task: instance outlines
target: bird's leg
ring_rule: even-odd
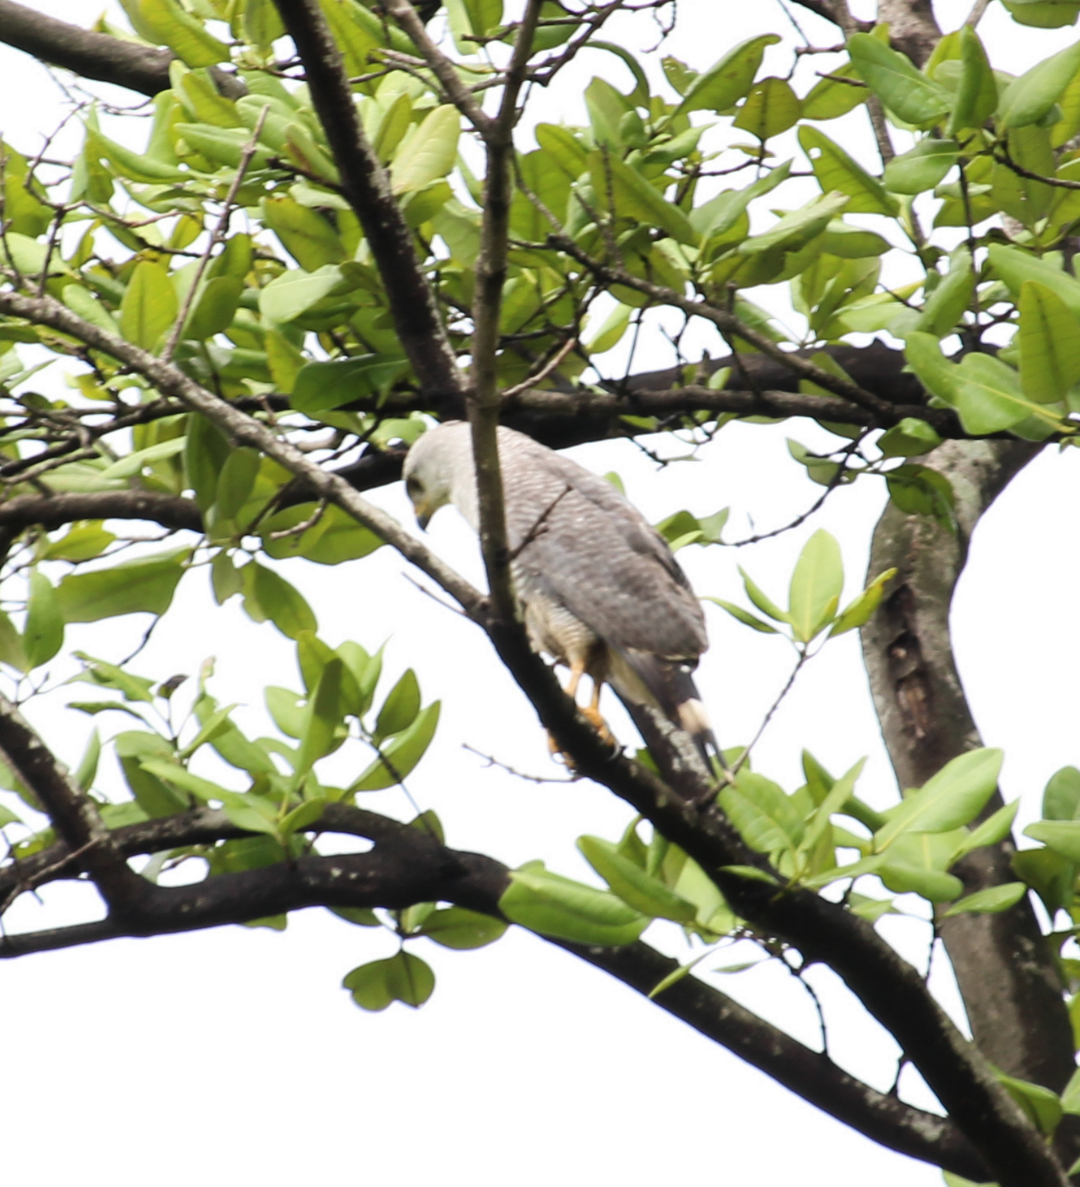
[[[586,657],[580,657],[573,660],[570,665],[570,677],[564,690],[569,697],[576,702],[577,689],[586,666]],[[549,751],[554,756],[561,756],[567,761],[567,765],[570,765],[568,756],[562,751],[553,735],[549,733],[548,738]]]
[[[598,732],[606,743],[614,746],[615,740],[598,709],[602,681],[594,680],[593,696],[588,707],[579,707],[582,713]],[[570,676],[564,691],[576,703],[576,697],[581,678],[586,673],[587,657],[583,656],[574,659],[570,665]],[[570,759],[560,748],[554,737],[548,734],[549,751],[554,755],[562,755],[567,764],[572,766]]]
[[[582,708],[581,712],[590,722],[605,741],[614,746],[615,740],[599,710],[600,693],[603,686],[603,681],[593,678],[593,693],[589,706]]]
[[[570,676],[565,691],[570,698],[576,702],[577,691],[582,676],[585,672],[586,668],[586,657],[580,657],[572,662],[570,666]]]

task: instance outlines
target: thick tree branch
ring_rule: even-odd
[[[878,22],[889,24],[889,39],[894,47],[907,55],[917,66],[922,67],[931,55],[942,34],[933,12],[931,0],[878,0]]]
[[[947,443],[934,452],[926,462],[950,479],[956,494],[957,534],[950,534],[927,517],[907,516],[890,504],[875,531],[869,570],[899,569],[880,611],[862,630],[864,656],[883,733],[901,788],[920,786],[950,759],[982,744],[955,666],[949,628],[950,602],[966,561],[970,537],[981,517],[1017,472],[1039,452],[1040,446],[1019,442]],[[1005,913],[946,917],[939,924],[966,1006],[975,1041],[990,1060],[1011,1074],[1061,1091],[1074,1070],[1072,1033],[1054,961],[1027,899]],[[1009,865],[1014,848],[1011,843],[975,850],[955,867],[968,893],[1016,879]],[[996,795],[987,812],[1001,805]]]
[[[0,533],[12,535],[33,524],[51,530],[78,520],[108,519],[145,520],[173,530],[185,529],[199,532],[203,530],[202,515],[193,499],[151,491],[133,490],[21,495],[0,504]]]
[[[785,938],[811,962],[822,962],[835,970],[865,1007],[894,1037],[964,1134],[983,1153],[992,1174],[1002,1187],[1065,1187],[1065,1175],[1037,1131],[1022,1115],[975,1048],[961,1034],[929,992],[921,974],[897,954],[866,921],[811,892],[798,889],[782,890],[779,878],[771,885],[733,872],[732,867],[764,864],[760,856],[747,848],[715,805],[709,803],[707,783],[690,764],[682,768],[679,795],[632,760],[612,752],[570,705],[539,658],[521,646],[517,633],[499,631],[496,623],[488,630],[502,659],[539,712],[541,719],[565,752],[571,754],[580,773],[610,788],[701,864],[738,914],[763,932]]]
[[[0,747],[10,767],[38,800],[81,868],[90,875],[112,912],[121,912],[128,903],[141,901],[140,888],[146,884],[126,865],[94,804],[73,781],[65,768],[58,762],[12,702],[0,693]]]
[[[387,176],[364,133],[341,55],[316,0],[274,0],[303,64],[312,98],[341,176],[342,192],[356,212],[385,288],[396,333],[427,398],[463,392],[466,385],[442,323],[434,294],[417,259],[412,235]]]
[[[798,353],[784,351],[768,337],[749,326],[733,314],[704,300],[689,298],[677,291],[637,277],[622,268],[595,260],[578,246],[575,241],[562,234],[552,234],[547,242],[580,263],[599,280],[606,284],[620,284],[646,294],[659,304],[672,306],[692,317],[699,317],[713,324],[728,338],[741,338],[770,358],[785,365],[794,373],[883,419],[883,423],[895,423],[894,411],[887,402],[856,384],[831,374]]]
[[[87,30],[51,17],[38,10],[7,0],[0,0],[0,41],[53,65],[65,68],[82,77],[105,82],[151,96],[170,88],[169,66],[176,56],[169,51],[127,41],[105,34]],[[216,69],[212,72],[221,93],[234,98],[246,93],[246,86],[233,75]]]
[[[376,842],[377,864],[371,854],[304,859],[310,868],[288,884],[295,897],[284,901],[278,870],[222,875],[206,883],[215,893],[194,903],[187,887],[158,918],[167,925],[182,907],[188,930],[247,920],[312,905],[403,906],[422,901],[454,901],[496,916],[509,871],[490,858],[445,849],[420,830],[348,805],[329,805],[317,825],[320,832],[362,836]],[[894,1096],[879,1093],[701,980],[689,975],[656,997],[657,1005],[761,1070],[809,1102],[886,1147],[977,1180],[985,1178],[986,1167],[950,1120],[908,1106]],[[204,809],[117,829],[111,836],[117,851],[126,857],[214,843],[250,835],[235,826],[221,810]],[[676,967],[676,962],[640,942],[614,950],[550,941],[646,995]],[[0,871],[0,897],[78,875],[78,864],[62,842]],[[132,934],[130,927],[110,921],[7,938],[0,942],[0,956],[8,957]],[[343,870],[334,879],[334,896],[342,901],[310,902],[312,888],[327,881],[316,867]],[[441,885],[432,885],[431,866],[443,872]],[[236,911],[232,918],[221,917],[226,902]],[[402,884],[402,869],[410,872],[411,886]]]
[[[984,1182],[989,1172],[977,1151],[950,1120],[903,1103],[895,1096],[878,1092],[842,1070],[824,1054],[809,1049],[698,978],[689,974],[656,996],[655,1001],[662,1008],[737,1055],[818,1108],[880,1144],[905,1155],[926,1161],[976,1182]],[[620,948],[591,948],[559,943],[563,947],[646,996],[678,963],[640,942]]]

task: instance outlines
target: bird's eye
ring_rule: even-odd
[[[409,477],[406,481],[406,491],[410,498],[415,499],[422,491],[422,485],[418,479],[414,477]]]

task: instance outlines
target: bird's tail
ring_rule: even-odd
[[[638,703],[650,704],[657,708],[673,723],[690,735],[709,770],[713,770],[711,755],[722,761],[721,752],[693,677],[693,666],[686,661],[673,660],[645,652],[627,649],[617,653],[628,671],[613,670],[609,678],[616,692],[622,697]]]

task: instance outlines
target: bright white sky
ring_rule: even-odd
[[[904,1187],[941,1182],[937,1171],[886,1152],[825,1117],[620,986],[523,932],[475,954],[417,945],[438,973],[437,993],[423,1009],[364,1014],[337,985],[352,966],[394,952],[397,942],[313,910],[293,916],[286,934],[240,928],[41,955],[2,966],[7,1044],[0,1111],[5,1119],[5,1168],[14,1180],[120,1184],[150,1175],[160,1186],[311,1183],[578,1184],[615,1181],[634,1187],[677,1178],[682,1181]],[[329,643],[352,637],[371,649],[388,638],[388,675],[416,665],[426,699],[444,698],[444,720],[435,746],[409,784],[421,806],[439,811],[452,845],[489,853],[512,865],[540,856],[566,875],[589,876],[573,842],[582,832],[616,837],[629,817],[625,806],[589,783],[536,785],[487,768],[461,741],[529,772],[560,778],[531,710],[474,629],[415,590],[398,557],[385,550],[363,563],[313,573],[284,566],[310,599]],[[1058,671],[1062,618],[1080,577],[1074,549],[1063,546],[1066,510],[1075,504],[1073,456],[1049,453],[1024,473],[979,530],[953,615],[958,662],[986,743],[1006,748],[1005,797],[1027,796],[1021,818],[1031,819],[1048,775],[1075,760],[1075,696]],[[654,521],[684,505],[701,514],[731,505],[733,531],[779,526],[807,507],[818,493],[786,459],[786,434],[812,445],[822,437],[794,423],[779,430],[732,425],[705,454],[707,462],[658,472],[631,444],[575,450],[584,465],[621,472],[631,496]],[[879,739],[854,637],[836,640],[808,669],[760,744],[755,766],[792,789],[804,745],[837,774],[868,754],[862,795],[884,805],[896,791]],[[235,601],[216,608],[201,574],[185,579],[181,607],[142,655],[138,670],[161,679],[217,656],[216,696],[243,704],[242,719],[259,731],[264,683],[296,684],[293,646],[270,627],[250,624]],[[782,596],[796,554],[814,527],[825,526],[842,542],[851,595],[859,589],[880,497],[862,484],[836,495],[812,525],[749,551],[688,549],[681,554],[698,592],[741,601],[735,565],[742,562],[765,589]],[[725,745],[748,740],[786,677],[792,657],[781,640],[762,639],[709,608],[713,646],[701,665],[700,684]],[[778,4],[682,4],[682,24],[664,50],[702,69],[747,35],[791,30]],[[60,119],[63,97],[42,66],[0,47],[2,135],[31,152]],[[826,973],[815,980],[831,1007],[833,1056],[884,1090],[892,1081],[895,1050]],[[812,1008],[792,979],[771,966],[722,980],[724,989],[812,1044],[818,1038]],[[1075,36],[1018,29],[995,3],[981,26],[996,66],[1018,71]],[[98,908],[86,888],[59,885],[19,910],[15,930],[95,917]],[[594,71],[618,81],[622,68],[608,55],[582,59],[582,72],[545,95],[545,118],[579,119],[580,84]],[[433,524],[432,545],[478,581],[475,539],[448,511]],[[132,618],[107,638],[89,628],[71,630],[68,643],[117,659],[131,650],[146,624]],[[890,938],[922,965],[927,928],[913,919],[885,923]],[[92,13],[73,0],[52,0],[40,9],[83,24]],[[90,726],[79,721],[61,741],[64,757],[77,760]],[[399,816],[411,813],[399,790],[372,797],[371,806]],[[399,488],[373,497],[411,523]],[[962,21],[967,5],[936,5],[946,30]],[[801,11],[797,18],[820,45],[836,36]],[[668,365],[660,342],[641,366]],[[853,124],[843,132],[849,148],[867,139]],[[678,936],[659,933],[654,942],[679,953]],[[786,74],[779,48],[766,65]]]

